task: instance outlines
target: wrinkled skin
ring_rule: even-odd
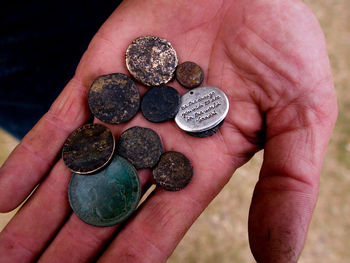
[[[93,38],[77,69],[76,73],[49,110],[31,131],[27,134],[2,167],[0,177],[0,212],[8,211],[20,204],[38,182],[43,180],[33,195],[0,235],[0,262],[28,262],[38,258],[44,262],[83,262],[98,258],[102,262],[165,262],[190,226],[229,180],[235,170],[246,162],[260,149],[264,148],[264,158],[258,182],[254,191],[249,217],[249,237],[252,253],[258,262],[296,262],[303,247],[308,227],[317,198],[319,177],[324,154],[337,114],[336,100],[323,33],[311,11],[298,0],[248,0],[212,1],[130,0],[122,3]],[[67,189],[70,173],[61,160],[56,159],[68,134],[88,120],[87,91],[96,76],[116,72],[127,73],[124,58],[126,48],[133,39],[146,34],[159,36],[169,40],[177,51],[180,62],[190,60],[200,64],[205,73],[204,83],[219,87],[227,94],[230,102],[230,110],[225,122],[216,135],[203,139],[192,137],[179,130],[173,122],[154,124],[146,121],[140,113],[127,124],[109,126],[117,137],[126,128],[137,125],[154,129],[161,136],[165,149],[179,151],[189,157],[194,167],[194,177],[190,184],[180,192],[169,192],[158,189],[125,225],[106,228],[97,228],[84,223],[71,213],[67,199]],[[150,170],[144,170],[139,173],[145,191],[151,181]],[[174,82],[173,86],[183,93],[184,89]],[[139,86],[142,94],[147,89]]]

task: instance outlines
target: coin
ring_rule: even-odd
[[[136,169],[150,168],[154,167],[157,163],[162,153],[164,152],[160,137],[152,129],[135,126],[124,131],[121,135],[117,143],[117,154],[127,159],[130,163],[134,165]]]
[[[218,125],[222,121],[223,121],[227,114],[229,109],[229,102],[227,97],[224,92],[219,89],[215,87],[205,86],[207,87],[199,87],[191,90],[186,93],[181,97],[181,101],[179,110],[175,118],[175,121],[180,128],[185,131],[190,132],[200,132],[208,130]]]
[[[204,74],[203,71],[200,66],[195,63],[190,61],[186,61],[177,66],[176,73],[176,78],[179,83],[184,87],[190,89],[197,87],[201,84],[204,78]]]
[[[168,120],[173,119],[178,111],[180,103],[180,96],[176,89],[169,86],[160,86],[158,87],[154,87],[147,91],[143,97],[141,103],[141,110],[144,117],[148,120],[156,123],[163,122]]]
[[[153,176],[156,184],[166,190],[172,191],[176,191],[180,190],[186,186],[191,180],[193,175],[193,171],[192,164],[186,156],[181,153],[173,151],[169,151],[162,154],[159,161],[157,165],[153,170]]]
[[[224,120],[222,121],[216,126],[208,130],[200,132],[186,132],[190,135],[196,137],[203,138],[213,136],[223,124],[224,122]]]
[[[119,124],[130,120],[138,111],[140,104],[140,95],[137,87],[133,81],[127,76],[121,73],[114,73],[112,74],[100,76],[94,80],[89,91],[88,98],[88,103],[91,111],[97,118],[106,123]]]
[[[176,52],[172,45],[167,40],[152,36],[142,36],[135,39],[128,47],[126,53],[126,66],[131,75],[137,80],[147,86],[158,86],[167,83],[172,79],[178,62]]]
[[[103,125],[99,124],[87,124],[72,132],[66,140],[63,146],[62,153],[62,157],[65,164],[70,170],[76,173],[85,174],[92,173],[105,166],[112,157],[115,147],[115,140],[111,131]]]
[[[73,174],[70,180],[68,190],[68,194],[70,205],[77,216],[86,223],[96,226],[111,226],[120,223],[129,217],[137,207],[141,194],[141,184],[137,173],[134,167],[126,160],[119,156],[115,155],[108,167],[97,173],[88,176],[79,174]]]

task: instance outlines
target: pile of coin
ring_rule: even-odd
[[[136,170],[147,168],[151,169],[156,184],[166,190],[175,191],[181,190],[191,181],[193,174],[193,168],[189,159],[181,153],[173,151],[165,152],[160,138],[156,132],[151,129],[137,126],[126,129],[116,141],[112,133],[106,126],[99,124],[86,124],[73,132],[67,139],[63,147],[62,154],[63,161],[73,173],[69,185],[68,193],[70,205],[78,217],[87,223],[97,226],[109,226],[120,223],[128,218],[136,208],[141,196],[141,184]],[[220,89],[208,86],[204,87],[199,87],[204,78],[203,70],[195,63],[187,61],[179,65],[175,50],[167,40],[152,36],[143,36],[134,40],[129,46],[126,52],[126,66],[129,72],[135,80],[150,88],[141,99],[138,89],[133,80],[123,73],[116,73],[100,76],[94,80],[89,90],[88,99],[89,107],[94,116],[105,123],[118,124],[126,122],[133,118],[140,109],[143,115],[148,121],[156,123],[174,120],[179,128],[196,137],[203,137],[212,136],[222,124],[227,114],[229,105],[227,97]],[[191,90],[181,96],[174,88],[164,85],[175,77],[181,85]]]

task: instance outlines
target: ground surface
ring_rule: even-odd
[[[325,159],[321,180],[319,198],[309,231],[305,247],[299,262],[304,263],[342,263],[349,262],[350,254],[350,149],[350,10],[348,0],[306,0],[305,3],[309,5],[319,19],[326,35],[333,72],[335,85],[337,90],[339,107],[339,116]],[[249,249],[247,233],[247,217],[251,196],[258,174],[262,158],[262,153],[258,153],[248,164],[238,170],[224,189],[210,205],[191,228],[168,261],[169,263],[182,262],[186,263],[199,262],[203,263],[222,262],[254,262]],[[0,165],[5,159],[18,142],[0,129]],[[14,213],[14,212],[6,214],[0,214],[0,231]]]

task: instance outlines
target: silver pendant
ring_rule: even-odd
[[[227,114],[229,109],[229,102],[227,97],[225,93],[216,87],[207,86],[193,89],[189,91],[182,96],[179,110],[175,118],[175,121],[180,128],[185,131],[190,132],[200,132],[208,130],[218,125],[222,121],[223,121]]]

